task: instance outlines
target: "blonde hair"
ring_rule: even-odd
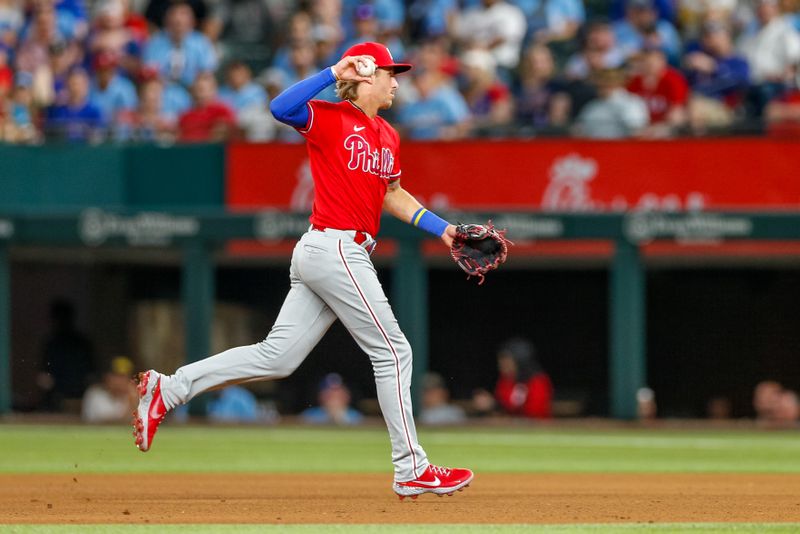
[[[340,80],[336,82],[336,95],[343,100],[353,101],[357,99],[357,94],[358,84],[361,82],[350,80]]]

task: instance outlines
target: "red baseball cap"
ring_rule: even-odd
[[[393,69],[395,73],[401,73],[411,69],[413,65],[402,63],[396,63],[387,47],[381,43],[371,42],[355,44],[343,53],[342,58],[349,56],[354,56],[367,55],[375,58],[376,66],[380,68],[389,68]]]

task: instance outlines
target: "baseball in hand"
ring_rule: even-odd
[[[368,59],[361,59],[357,61],[356,68],[357,73],[361,76],[366,77],[372,76],[375,72],[376,66],[374,62]]]

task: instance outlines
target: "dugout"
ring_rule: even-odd
[[[471,377],[491,378],[497,342],[524,329],[539,344],[544,363],[557,382],[588,392],[589,413],[630,419],[636,415],[635,392],[646,383],[660,391],[668,415],[696,414],[691,392],[709,388],[709,377],[739,376],[725,387],[739,388],[760,369],[780,369],[792,387],[798,378],[789,371],[798,345],[792,306],[799,283],[791,265],[753,271],[754,264],[708,271],[705,259],[701,265],[679,267],[665,259],[643,262],[639,248],[677,240],[699,243],[769,239],[800,240],[800,217],[791,214],[635,213],[624,215],[576,215],[513,213],[452,213],[454,220],[481,220],[491,217],[523,246],[545,240],[586,239],[613,244],[606,259],[585,264],[546,264],[519,255],[481,287],[469,283],[442,258],[425,256],[418,231],[387,220],[383,234],[399,243],[393,255],[378,265],[403,328],[415,346],[417,375],[429,366],[468,385]],[[99,302],[119,303],[146,292],[182,302],[187,354],[191,360],[211,353],[210,326],[214,300],[233,301],[248,298],[259,302],[266,322],[271,308],[279,306],[287,288],[286,257],[253,264],[231,262],[221,250],[229,240],[244,238],[270,242],[297,237],[308,225],[303,215],[282,213],[240,214],[191,212],[139,212],[90,209],[64,215],[32,214],[1,218],[0,275],[0,378],[4,384],[3,411],[10,409],[10,348],[21,333],[11,323],[25,320],[23,304],[36,289],[36,268],[51,269],[52,286],[65,287],[76,274],[84,279],[75,287],[96,287]],[[345,332],[335,330],[295,378],[299,387],[317,368],[348,369],[348,354],[354,354],[352,372],[359,383],[369,384],[369,366]],[[95,311],[91,321],[127,324],[112,306]],[[120,327],[101,327],[108,339],[121,336]],[[479,340],[470,334],[479,326],[491,333]],[[64,280],[64,268],[74,272]]]

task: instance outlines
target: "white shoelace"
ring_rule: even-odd
[[[451,472],[451,469],[430,464],[430,469],[436,474],[444,476],[449,476]]]

